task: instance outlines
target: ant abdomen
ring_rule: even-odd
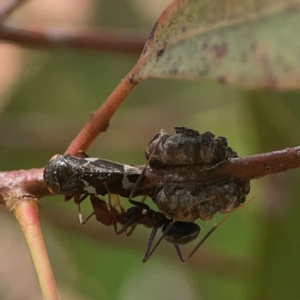
[[[175,244],[186,244],[196,239],[197,238],[199,234],[201,229],[198,225],[194,223],[185,222],[177,221],[171,228],[165,236],[164,239],[169,242]],[[169,223],[165,223],[162,229],[163,233],[167,228],[169,224]]]

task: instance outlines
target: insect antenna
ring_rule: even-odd
[[[157,149],[159,144],[161,141],[163,136],[160,136],[160,137],[157,142],[150,155],[144,167],[144,168],[141,173],[132,190],[128,198],[129,202],[131,202],[131,198],[132,200],[134,194],[139,186],[143,178],[147,168],[151,159],[155,153]]]

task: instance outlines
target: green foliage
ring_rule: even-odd
[[[300,299],[300,291],[298,283],[300,272],[300,244],[298,235],[300,207],[298,199],[298,184],[299,170],[274,176],[252,182],[250,197],[255,197],[248,205],[236,211],[201,248],[197,257],[186,264],[180,263],[172,246],[163,244],[145,265],[140,262],[151,230],[139,227],[132,237],[114,237],[113,228],[107,228],[93,220],[86,226],[77,225],[76,206],[71,203],[63,203],[63,197],[41,199],[42,213],[41,218],[55,274],[60,287],[77,295],[82,295],[81,299],[132,299],[127,294],[138,295],[144,299],[153,299],[158,284],[164,299],[175,289],[187,289],[191,293],[184,299],[239,299]],[[258,92],[244,91],[215,83],[208,83],[150,80],[140,85],[113,118],[107,132],[101,135],[88,154],[126,163],[139,164],[146,163],[143,154],[149,140],[162,128],[172,132],[174,126],[185,126],[227,137],[230,145],[241,155],[249,155],[299,145],[299,92],[281,93],[270,91]],[[43,167],[55,152],[62,152],[88,118],[91,112],[100,106],[119,81],[128,71],[137,59],[110,54],[65,50],[49,52],[33,51],[26,53],[29,59],[24,68],[31,68],[33,62],[39,64],[39,70],[30,75],[24,73],[19,84],[15,88],[8,106],[1,116],[1,170]],[[82,207],[86,216],[91,209],[87,201]],[[18,281],[25,281],[17,270],[13,274]],[[205,231],[213,224],[199,222]],[[202,252],[204,259],[211,253],[212,258],[201,262]],[[59,224],[59,217],[67,220],[65,225]],[[18,230],[12,230],[11,234],[18,236]],[[175,279],[179,276],[184,279],[178,283]],[[114,25],[120,21],[112,17]],[[99,230],[99,239],[93,234]],[[61,267],[65,260],[69,265]],[[14,263],[13,253],[9,258]],[[154,278],[159,275],[159,284]],[[58,247],[63,255],[57,254]]]

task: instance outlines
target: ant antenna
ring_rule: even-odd
[[[132,190],[128,198],[129,202],[131,202],[131,200],[133,197],[133,196],[141,182],[148,166],[151,159],[155,153],[161,141],[163,136],[161,135],[158,140],[157,143],[153,149],[148,159],[146,164],[145,164],[144,168],[141,173]]]

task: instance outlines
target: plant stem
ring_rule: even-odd
[[[43,296],[43,299],[48,300],[58,300],[59,298],[57,289],[54,277],[49,260],[46,248],[45,246],[38,216],[39,208],[37,200],[29,199],[25,199],[21,201],[17,201],[15,207],[14,212],[15,216],[19,223],[24,234],[32,259],[37,275]]]

